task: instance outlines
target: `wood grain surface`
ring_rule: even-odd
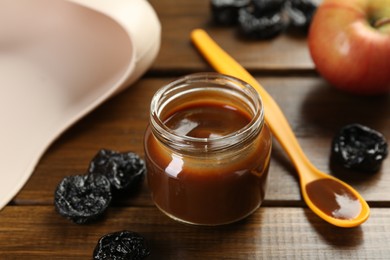
[[[152,253],[149,259],[390,259],[390,158],[385,160],[380,171],[374,174],[365,174],[344,170],[330,162],[330,149],[333,136],[344,124],[359,123],[367,125],[383,133],[390,139],[390,95],[375,97],[355,96],[338,91],[332,87],[316,73],[307,48],[305,36],[286,33],[269,41],[247,41],[237,36],[236,29],[216,27],[210,20],[208,1],[150,0],[160,18],[162,25],[162,43],[159,55],[146,75],[128,89],[106,102],[73,126],[51,145],[40,161],[29,181],[17,195],[0,213],[0,259],[91,259],[93,250],[99,238],[104,234],[126,229],[138,232],[145,237]],[[157,89],[178,77],[194,72],[212,71],[189,42],[189,32],[198,27],[206,29],[218,43],[250,71],[275,99],[283,110],[309,159],[321,170],[338,177],[355,187],[373,208],[369,220],[360,227],[349,229],[336,228],[322,221],[307,208],[302,200],[295,171],[277,142],[274,142],[267,193],[264,203],[253,215],[235,224],[217,227],[203,227],[186,225],[174,221],[164,215],[154,206],[146,183],[136,192],[115,202],[109,209],[104,218],[88,225],[77,225],[65,219],[55,212],[53,201],[54,190],[63,177],[86,172],[90,159],[102,148],[124,151],[133,151],[143,156],[143,135],[148,121],[150,100]]]
[[[148,259],[388,259],[389,249],[385,246],[389,241],[388,230],[388,223],[390,212],[386,209],[373,209],[371,217],[366,224],[354,229],[344,229],[331,226],[314,216],[311,212],[304,208],[267,207],[261,208],[245,220],[227,226],[217,227],[206,227],[192,226],[179,223],[164,216],[154,207],[116,207],[109,209],[104,219],[96,223],[82,226],[71,223],[58,215],[51,206],[8,206],[0,216],[0,230],[1,234],[0,247],[0,259],[92,259],[92,252],[98,240],[102,235],[116,231],[131,230],[140,233],[146,238],[148,246],[152,253]]]

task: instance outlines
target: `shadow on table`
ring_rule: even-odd
[[[328,224],[317,216],[312,213],[309,209],[305,209],[305,214],[310,224],[327,244],[334,246],[341,249],[346,248],[356,247],[362,244],[364,240],[364,234],[362,230],[361,226],[356,227],[352,228],[343,228],[335,226]]]
[[[358,123],[366,125],[377,130],[385,129],[387,120],[390,116],[390,94],[378,96],[363,96],[355,95],[338,90],[322,80],[320,84],[314,85],[304,98],[301,108],[301,114],[306,122],[310,124],[316,134],[334,135],[343,125],[354,123]]]
[[[223,259],[226,255],[226,248],[242,248],[245,255],[245,248],[258,245],[255,242],[260,239],[259,235],[262,229],[263,215],[258,211],[250,216],[240,221],[228,225],[214,226],[199,226],[180,223],[169,219],[163,215],[161,221],[166,222],[164,225],[157,225],[152,235],[159,234],[166,237],[152,237],[148,239],[150,248],[153,248],[153,252],[148,259],[162,259],[203,259],[206,255],[212,258],[208,259]],[[158,229],[163,226],[170,226],[170,231],[166,232]],[[171,243],[175,240],[175,244]],[[239,255],[239,252],[234,253]]]

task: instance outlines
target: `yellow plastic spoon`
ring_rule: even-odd
[[[367,203],[356,190],[349,185],[334,177],[320,171],[308,160],[301,148],[287,120],[278,105],[266,91],[245,69],[222,49],[217,44],[203,29],[195,29],[191,34],[192,41],[199,51],[205,58],[218,72],[239,78],[247,82],[257,90],[262,99],[265,112],[265,119],[273,134],[286,152],[293,163],[300,177],[300,185],[302,194],[305,201],[311,210],[324,220],[336,226],[343,227],[354,227],[359,225],[366,221],[370,213],[370,209]]]

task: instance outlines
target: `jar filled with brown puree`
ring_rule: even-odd
[[[148,184],[155,204],[164,213],[176,220],[191,224],[206,225],[218,225],[230,223],[240,220],[254,212],[261,204],[265,195],[271,149],[271,134],[264,120],[264,113],[261,99],[255,90],[248,84],[238,79],[216,73],[200,73],[186,76],[166,85],[156,92],[151,102],[150,123],[146,131],[144,143]]]

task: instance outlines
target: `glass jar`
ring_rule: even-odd
[[[272,141],[270,132],[264,120],[264,111],[260,97],[254,88],[239,79],[216,73],[199,73],[186,76],[174,81],[158,90],[152,99],[150,114],[150,122],[145,133],[144,143],[148,185],[155,205],[164,213],[176,220],[192,224],[205,225],[217,225],[231,223],[244,218],[254,212],[261,204],[265,195]]]

